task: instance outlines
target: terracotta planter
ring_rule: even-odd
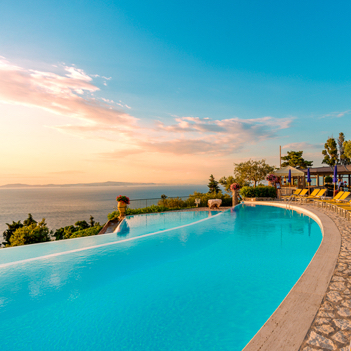
[[[125,214],[126,212],[126,207],[127,207],[126,203],[122,202],[124,201],[119,201],[118,204],[118,209],[120,213],[120,216],[123,217],[127,214]]]

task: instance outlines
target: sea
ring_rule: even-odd
[[[12,221],[23,221],[28,217],[29,212],[37,222],[45,218],[49,228],[53,230],[65,226],[71,225],[80,220],[89,220],[91,214],[94,219],[102,224],[107,221],[107,215],[116,209],[117,203],[115,198],[119,195],[127,195],[131,200],[142,199],[157,199],[155,200],[140,200],[131,202],[131,207],[143,207],[155,204],[162,194],[172,197],[180,196],[184,197],[188,196],[196,191],[201,192],[207,192],[209,188],[205,185],[190,185],[172,186],[166,185],[161,186],[151,185],[149,186],[107,186],[73,187],[31,188],[0,188],[0,244],[2,241],[2,233],[7,228],[6,223],[12,223]]]

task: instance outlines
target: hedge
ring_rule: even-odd
[[[255,187],[243,186],[245,187],[241,188],[240,193],[242,197],[247,198],[263,197],[276,198],[277,194],[276,193],[276,188],[271,186],[265,186]]]

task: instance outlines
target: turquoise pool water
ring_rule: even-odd
[[[76,250],[81,250],[98,245],[103,245],[133,237],[143,235],[154,232],[192,223],[215,215],[219,213],[215,211],[190,211],[188,212],[170,212],[133,216],[128,216],[120,229],[118,230],[117,235],[113,233],[87,237],[49,242],[33,245],[29,245],[11,248],[6,248],[6,250],[0,250],[0,265],[16,262],[20,260],[25,260],[34,259],[41,256],[58,254],[69,251]]]
[[[241,350],[275,310],[304,271],[321,242],[322,237],[320,227],[308,217],[280,208],[261,206],[254,207],[240,206],[234,211],[228,211],[188,226],[113,242],[92,248],[0,267],[0,325],[2,350],[178,350]],[[131,223],[129,235],[134,230]]]

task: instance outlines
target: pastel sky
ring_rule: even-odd
[[[320,166],[323,144],[329,136],[337,137],[342,130],[350,140],[351,28],[349,17],[351,6],[350,1],[215,1],[91,1],[1,0],[0,5],[0,155],[1,159],[0,184],[15,183],[36,184],[117,181],[174,183],[206,183],[211,172],[216,178],[233,174],[233,163],[264,157],[269,164],[279,165],[279,144],[284,150],[303,150],[306,158]]]

